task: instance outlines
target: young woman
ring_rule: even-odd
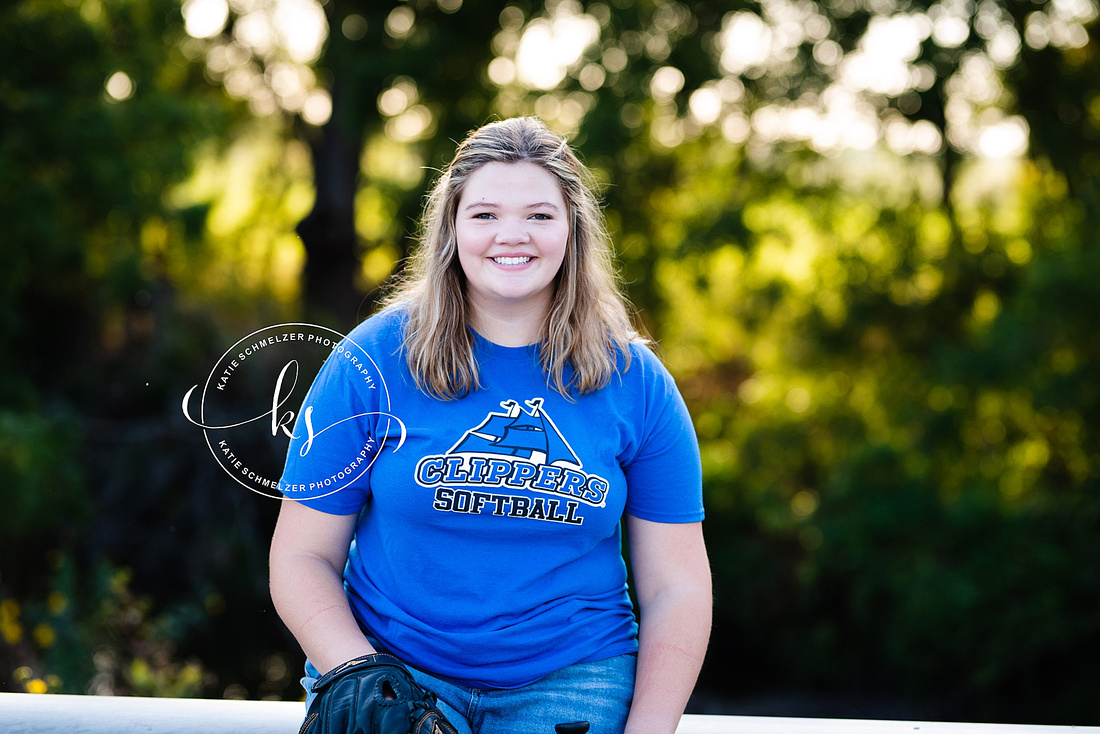
[[[418,251],[381,312],[361,324],[326,363],[305,400],[281,484],[285,497],[271,547],[271,591],[277,610],[307,655],[307,708],[315,679],[351,660],[383,650],[401,661],[460,733],[550,734],[558,722],[589,720],[592,732],[674,732],[703,661],[711,620],[710,572],[700,529],[703,516],[698,446],[688,414],[671,376],[632,328],[612,272],[610,248],[588,173],[566,142],[533,117],[486,124],[466,138],[428,197]],[[639,614],[635,617],[621,548],[624,530]]]

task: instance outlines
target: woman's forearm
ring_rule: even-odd
[[[627,734],[671,734],[675,731],[693,689],[705,655],[711,626],[711,594],[709,588],[668,589],[655,597],[640,611],[639,653],[634,697],[626,727]]]
[[[315,667],[323,673],[348,660],[374,651],[354,618],[343,584],[342,575],[357,518],[356,514],[332,515],[314,510],[299,502],[287,501],[282,505],[272,540],[269,559],[271,596],[277,612]]]
[[[271,560],[271,596],[278,614],[299,643],[312,664],[322,673],[352,658],[374,652],[353,616],[340,574],[323,558],[300,552],[273,552]]]
[[[631,565],[634,574],[639,610],[639,653],[634,696],[626,728],[629,734],[672,734],[678,725],[703,663],[711,628],[712,583],[701,523],[669,524],[643,520],[628,513],[626,517]]]

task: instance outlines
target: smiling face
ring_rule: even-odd
[[[562,265],[570,233],[568,208],[556,177],[536,164],[491,162],[480,167],[469,176],[457,207],[455,229],[459,261],[466,277],[467,294],[475,319],[523,320],[527,326],[540,324],[552,299],[555,278]]]

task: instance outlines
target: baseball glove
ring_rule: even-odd
[[[419,687],[400,660],[388,654],[373,654],[351,660],[326,673],[312,686],[316,695],[298,734],[458,734],[437,706],[435,694]]]

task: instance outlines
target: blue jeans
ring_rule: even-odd
[[[440,709],[461,734],[554,734],[554,724],[584,720],[590,721],[590,734],[620,734],[624,729],[633,694],[636,662],[636,654],[624,654],[603,660],[572,665],[549,675],[529,685],[515,689],[476,689],[447,682],[410,667],[409,671],[418,684],[438,695]],[[311,688],[320,674],[307,659],[302,683],[306,691],[306,710],[314,698]]]

